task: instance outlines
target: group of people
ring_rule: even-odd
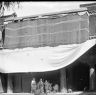
[[[59,86],[60,85],[56,84],[52,87],[52,84],[46,80],[43,82],[43,80],[41,78],[40,80],[37,84],[35,78],[33,78],[31,82],[31,93],[39,94],[42,93],[49,93],[54,92],[54,93],[59,91]]]

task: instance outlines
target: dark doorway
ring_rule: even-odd
[[[77,65],[73,67],[73,74],[74,78],[73,76],[74,79],[73,84],[74,82],[75,89],[81,91],[88,90],[89,88],[89,66],[86,64],[82,63],[78,63]]]
[[[76,62],[76,64],[72,65],[71,64],[72,68],[71,72],[72,76],[72,90],[77,91],[87,91],[89,88],[89,67],[87,63]],[[70,68],[69,67],[69,69],[70,69]]]

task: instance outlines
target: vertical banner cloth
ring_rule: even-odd
[[[72,63],[81,56],[93,46],[95,45],[96,41],[96,39],[91,39],[93,40],[87,40],[86,42],[79,44],[62,45],[55,47],[47,47],[31,48],[17,49],[11,50],[5,49],[0,51],[0,72],[5,73],[13,73],[17,72],[15,73],[24,72],[42,72],[56,70],[64,67]]]

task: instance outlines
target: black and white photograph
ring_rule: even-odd
[[[58,1],[52,2],[50,1],[44,2],[36,1],[38,2],[30,1],[12,1],[8,2],[2,1],[0,4],[0,94],[3,95],[96,95],[96,1]]]

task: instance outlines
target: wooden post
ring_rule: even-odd
[[[12,77],[9,73],[8,75],[7,86],[7,93],[13,93],[13,88],[12,81]]]
[[[1,75],[0,77],[0,93],[3,93],[4,92],[1,79]]]
[[[72,68],[68,68],[68,89],[74,90],[73,89],[73,79]]]
[[[90,81],[89,85],[90,83],[89,88],[91,89],[88,89],[92,91],[95,90],[95,69],[94,65],[90,65],[90,79],[89,83]]]
[[[19,93],[22,92],[22,85],[21,78],[22,80],[21,75],[22,74],[15,74],[14,76],[15,80],[14,78],[14,85],[15,83],[14,87],[14,91],[15,93]]]
[[[67,92],[67,88],[66,83],[67,85],[66,81],[67,83],[66,78],[66,68],[64,68],[60,70],[60,88],[61,92]]]

